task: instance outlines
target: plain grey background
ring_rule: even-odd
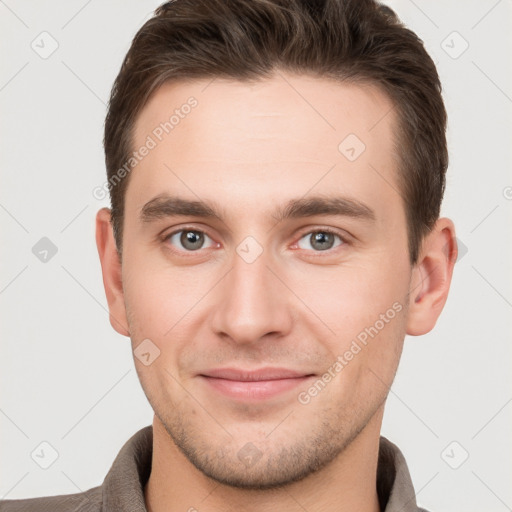
[[[138,381],[128,340],[110,327],[94,235],[95,212],[109,202],[95,199],[92,191],[106,181],[101,141],[109,91],[133,36],[160,1],[82,0],[44,2],[0,0],[1,67],[0,84],[1,122],[1,164],[0,215],[2,228],[0,292],[2,356],[0,360],[0,497],[12,499],[79,492],[101,484],[121,446],[134,432],[152,422],[152,412]],[[435,330],[424,337],[407,337],[399,371],[388,400],[382,433],[399,445],[407,460],[420,504],[432,511],[512,511],[512,389],[510,376],[512,319],[511,255],[510,231],[512,212],[511,138],[512,132],[511,0],[447,1],[395,0],[388,3],[424,41],[440,72],[449,119],[450,165],[442,214],[454,219],[461,248],[448,301]],[[56,247],[41,261],[37,254],[44,236]]]

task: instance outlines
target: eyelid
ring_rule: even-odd
[[[198,227],[197,225],[190,225],[186,224],[184,225],[175,226],[168,232],[167,229],[163,230],[159,237],[166,239],[175,234],[182,231],[195,231],[207,234],[210,238],[214,238],[210,234],[207,228],[202,226]]]

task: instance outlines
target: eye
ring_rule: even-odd
[[[321,230],[311,231],[309,232],[298,241],[297,245],[302,249],[308,249],[313,248],[316,252],[321,251],[326,251],[343,244],[345,242],[340,235],[330,230],[322,229]],[[336,237],[341,242],[336,245],[334,245]],[[306,243],[301,244],[302,240],[306,240]]]
[[[164,238],[164,241],[168,241],[175,246],[179,243],[186,252],[196,251],[203,248],[214,246],[215,242],[205,233],[199,230],[187,229],[183,229],[171,233]],[[204,244],[206,239],[210,240],[211,244],[205,247]]]

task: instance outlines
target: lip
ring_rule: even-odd
[[[303,377],[310,374],[285,368],[267,367],[255,370],[246,370],[228,367],[229,368],[219,368],[206,371],[200,374],[203,376],[229,380],[246,382],[263,381],[296,378]]]
[[[283,368],[264,368],[256,370],[245,370],[234,368],[221,368],[207,371],[199,375],[211,388],[220,393],[231,398],[242,400],[259,400],[268,399],[290,390],[303,383],[315,375]]]

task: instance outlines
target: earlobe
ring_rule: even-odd
[[[113,328],[119,333],[125,336],[129,336],[129,334],[122,282],[121,265],[114,238],[110,219],[111,211],[107,208],[102,208],[97,212],[96,219],[96,242],[102,269],[103,281],[105,291],[109,309],[110,322]]]
[[[457,244],[455,236],[455,230],[452,220],[445,218],[439,218],[432,230],[426,237],[423,243],[418,261],[413,270],[410,286],[409,297],[409,305],[407,327],[407,334],[416,336],[428,333],[434,327],[447,299],[452,277],[454,265],[457,258]]]

